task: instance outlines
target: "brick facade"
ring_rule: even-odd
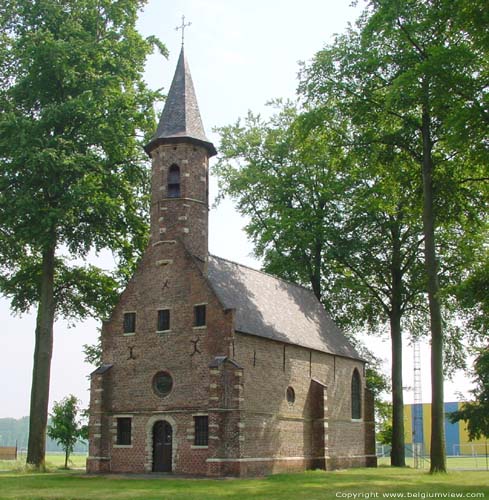
[[[174,473],[216,476],[251,476],[283,471],[298,471],[311,468],[329,469],[348,466],[375,465],[373,401],[365,387],[364,363],[360,360],[236,331],[235,309],[224,307],[208,279],[208,159],[213,147],[201,140],[168,140],[164,137],[149,148],[152,161],[151,239],[135,274],[128,284],[110,318],[102,327],[102,366],[92,374],[91,383],[89,456],[86,467],[89,472],[152,472],[161,463]],[[361,397],[361,419],[351,420],[351,385],[354,369],[359,372],[364,393]],[[179,196],[169,196],[168,173],[173,164],[179,166]],[[155,375],[162,372],[171,376],[172,384],[163,397],[155,385]],[[158,310],[169,311],[169,330],[158,331]],[[124,333],[124,316],[128,313],[136,313],[135,330]],[[205,305],[205,325],[195,326],[195,305]],[[204,417],[207,435],[197,437],[196,417]],[[161,436],[155,425],[162,420],[167,423]],[[124,422],[130,426],[121,430]]]

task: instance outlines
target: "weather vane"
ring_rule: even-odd
[[[191,25],[192,24],[191,22],[185,23],[185,17],[186,16],[182,15],[182,22],[181,26],[178,26],[174,29],[177,31],[181,29],[182,31],[182,47],[184,44],[184,36],[185,28]]]

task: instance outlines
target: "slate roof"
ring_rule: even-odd
[[[208,280],[224,307],[235,310],[236,330],[245,333],[300,346],[328,353],[358,359],[362,359],[345,336],[333,321],[311,291],[254,269],[213,256],[209,256],[208,269]]]
[[[209,363],[209,368],[218,368],[223,364],[227,362],[234,366],[235,368],[242,369],[242,368],[237,362],[230,358],[226,356],[217,356]]]
[[[148,153],[157,145],[163,142],[183,142],[187,141],[199,143],[208,149],[210,156],[215,155],[216,151],[213,145],[207,138],[205,134],[201,118],[189,67],[182,47],[173,79],[157,129],[149,144],[144,148]]]
[[[113,366],[112,364],[103,364],[94,370],[90,375],[101,374],[103,374],[110,370]]]

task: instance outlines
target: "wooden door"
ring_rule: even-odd
[[[166,421],[158,421],[154,424],[153,431],[153,472],[172,472],[172,426]]]

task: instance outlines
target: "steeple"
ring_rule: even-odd
[[[145,149],[148,154],[158,145],[168,143],[192,143],[200,145],[207,149],[209,156],[217,154],[215,147],[207,138],[204,131],[189,67],[182,47],[175,73],[156,132]]]
[[[208,190],[209,158],[217,153],[215,148],[205,135],[190,72],[182,47],[176,70],[159,123],[157,131],[145,149],[152,160],[151,205],[151,245],[160,245],[161,254],[159,258],[174,259],[172,248],[179,241],[196,260],[205,272],[208,258],[208,221],[209,199]]]

